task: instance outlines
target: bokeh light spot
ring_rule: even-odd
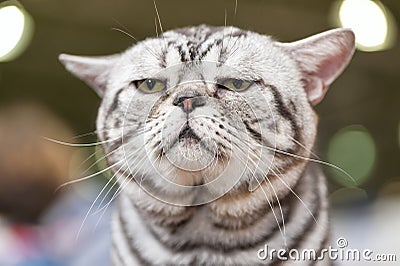
[[[378,1],[366,0],[343,0],[334,11],[337,17],[338,23],[341,27],[353,29],[356,37],[356,44],[358,49],[364,51],[375,51],[385,49],[394,44],[393,43],[395,28],[395,24],[392,16],[385,6]]]
[[[23,8],[15,1],[8,1],[0,4],[0,61],[7,61],[11,60],[15,58],[23,52],[27,46],[31,38],[32,34],[33,25],[32,20]]]
[[[351,175],[356,183],[355,183],[348,177],[339,171],[333,169],[329,169],[330,174],[339,184],[350,187],[361,184],[367,180],[371,173],[373,168],[376,156],[376,147],[372,137],[364,127],[360,126],[351,126],[344,128],[334,135],[329,144],[327,157],[329,162],[338,166]]]

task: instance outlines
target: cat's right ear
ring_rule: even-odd
[[[320,102],[323,98],[330,84],[340,75],[351,59],[355,49],[355,34],[349,29],[340,28],[320,33],[302,40],[290,43],[282,43],[280,44],[297,62],[303,75],[303,79],[309,102],[314,105]]]
[[[68,71],[69,71],[90,86],[95,90],[100,97],[102,97],[107,87],[110,72],[118,59],[120,55],[102,56],[90,56],[92,57],[70,55],[66,54],[60,54],[59,57],[60,62],[62,62]]]

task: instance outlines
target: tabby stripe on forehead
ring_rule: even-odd
[[[221,44],[222,40],[223,39],[219,39],[209,44],[205,50],[199,55],[199,60],[200,60],[206,56],[213,47],[218,46]]]
[[[193,61],[195,59],[196,55],[197,48],[193,42],[192,41],[188,41],[187,46],[189,49],[189,55],[191,60]]]
[[[238,38],[243,36],[247,36],[248,35],[246,31],[240,30],[236,30],[235,32],[231,32],[229,35],[229,38],[238,37]]]
[[[184,62],[188,61],[188,58],[185,51],[182,48],[182,44],[175,47],[177,48],[181,59],[181,62]]]
[[[167,67],[166,56],[167,58],[168,48],[164,49],[161,52],[159,60],[159,65],[161,68],[165,68]]]

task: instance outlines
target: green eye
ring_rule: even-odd
[[[152,93],[159,92],[165,89],[166,86],[164,81],[162,81],[157,79],[153,79],[149,78],[149,79],[138,81],[136,83],[136,87],[140,90],[145,93]]]
[[[252,82],[244,80],[234,79],[228,79],[224,81],[223,80],[222,85],[225,87],[231,90],[238,91],[243,91],[247,89],[252,83]]]

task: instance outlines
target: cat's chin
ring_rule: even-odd
[[[194,138],[184,138],[175,143],[165,154],[166,159],[175,167],[182,170],[191,172],[196,171],[200,171],[205,169],[215,164],[217,159],[212,149],[205,143],[198,139]]]

